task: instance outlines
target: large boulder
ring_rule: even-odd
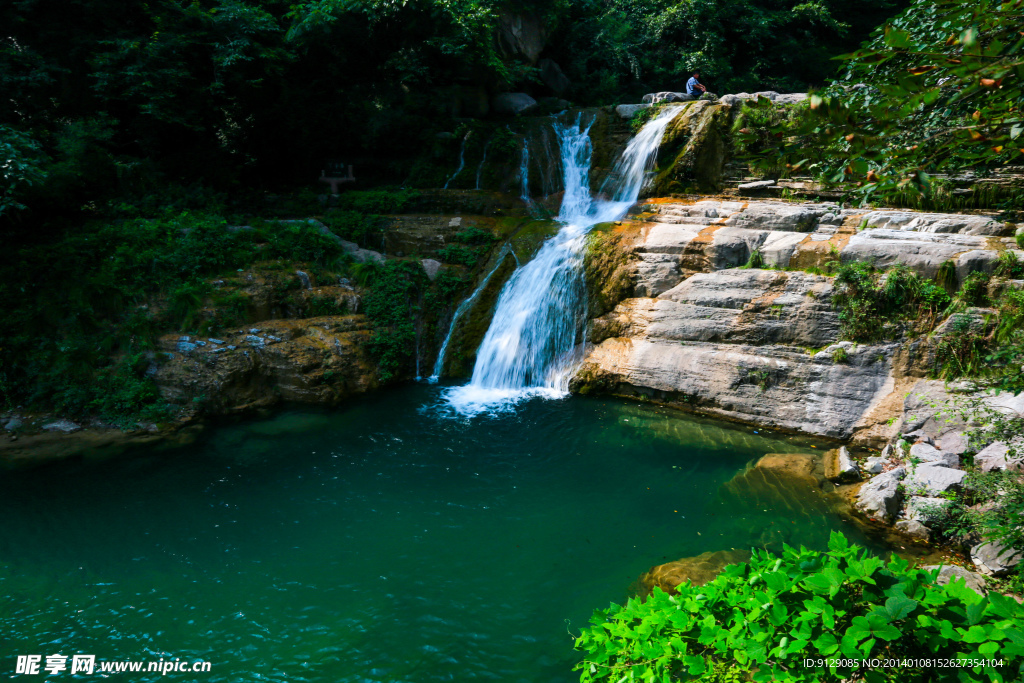
[[[905,473],[904,468],[897,468],[893,470],[877,475],[862,485],[857,496],[855,507],[870,518],[889,523],[899,511],[901,496],[899,488],[899,484]]]
[[[912,495],[936,496],[947,491],[959,489],[965,476],[966,472],[939,465],[927,464],[922,464],[913,468],[904,482],[907,491]]]
[[[688,580],[695,585],[704,585],[716,577],[726,566],[748,561],[751,556],[750,551],[733,549],[710,552],[706,552],[694,557],[685,558],[653,567],[642,575],[639,580],[641,595],[645,596],[651,593],[655,586],[670,594],[678,593],[677,587]]]
[[[528,94],[519,92],[521,93],[501,93],[492,97],[492,108],[497,114],[517,116],[527,114],[537,108],[538,104],[536,100]]]
[[[519,59],[530,65],[536,64],[545,46],[549,32],[543,16],[530,12],[513,13],[509,12],[500,15],[497,24],[496,40],[499,53],[503,56],[510,59]]]
[[[641,104],[622,104],[615,107],[616,114],[622,119],[629,120],[638,112],[645,109],[650,108],[650,104],[643,103]]]
[[[908,519],[925,522],[929,520],[932,516],[939,513],[952,502],[949,499],[936,497],[915,496],[911,496],[907,503],[907,507],[906,514]]]
[[[683,92],[667,92],[650,93],[643,96],[642,101],[645,103],[652,104],[678,102],[689,102],[698,99],[693,96]]]
[[[916,539],[928,541],[930,534],[930,529],[918,520],[905,519],[899,521],[894,525],[896,529],[906,535]]]
[[[975,455],[974,462],[983,472],[987,472],[995,470],[1002,470],[1021,469],[1024,456],[1019,455],[1015,456],[1009,456],[1009,447],[1005,442],[998,441],[991,444]]]
[[[551,59],[545,58],[540,60],[538,64],[540,72],[539,74],[542,82],[552,90],[556,94],[560,96],[565,94],[571,88],[571,82],[563,72],[558,64]]]
[[[912,461],[917,460],[924,463],[940,465],[951,468],[958,468],[960,464],[958,455],[948,452],[940,450],[929,444],[921,442],[913,445],[910,449],[910,457]]]
[[[999,543],[989,542],[983,542],[971,548],[971,558],[978,570],[984,574],[992,576],[1003,576],[1007,574],[1021,562],[1024,556],[1020,551],[1005,546]]]
[[[985,595],[987,592],[986,586],[987,580],[983,575],[973,572],[956,565],[929,565],[921,568],[928,570],[940,570],[935,582],[939,585],[945,585],[956,579],[963,580],[970,589],[981,595]]]
[[[825,458],[825,475],[827,479],[836,483],[847,483],[855,481],[860,478],[859,470],[846,447],[844,446],[826,453]]]

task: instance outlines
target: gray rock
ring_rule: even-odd
[[[255,335],[250,334],[245,337],[244,341],[256,348],[263,348],[266,344],[265,340]]]
[[[695,409],[728,418],[845,438],[888,381],[891,353],[890,345],[861,345],[849,353],[848,363],[836,364],[828,354],[809,355],[804,348],[820,348],[834,342],[839,332],[838,317],[831,304],[830,278],[805,273],[750,269],[737,269],[695,274],[654,299],[627,299],[609,314],[593,321],[594,328],[614,331],[609,335],[595,334],[595,346],[588,350],[583,375],[596,373],[609,380],[645,393],[651,390],[665,393]],[[678,255],[660,254],[656,265],[648,261],[654,255],[641,253],[640,269],[661,266],[660,278],[678,278]],[[638,278],[638,286],[663,288],[663,280],[654,285],[651,272]]]
[[[302,271],[296,271],[296,275],[297,275],[303,288],[308,290],[312,290],[312,285],[308,274]]]
[[[421,264],[430,281],[434,281],[439,273],[442,266],[441,262],[434,259],[421,259]]]
[[[877,228],[859,232],[851,237],[841,256],[843,262],[863,261],[873,263],[878,269],[885,269],[897,264],[905,264],[919,274],[933,279],[944,261],[956,259],[961,253],[974,249],[984,249],[988,244],[984,237],[962,234],[944,234]]]
[[[382,265],[386,260],[383,254],[379,252],[367,249],[363,249],[356,244],[345,240],[340,240],[341,247],[356,261],[361,263],[374,262]]]
[[[176,350],[180,353],[184,354],[188,354],[196,350],[199,347],[195,344],[190,342],[184,341],[179,341],[176,345]]]
[[[909,457],[925,463],[936,464],[951,468],[958,468],[960,464],[959,458],[956,454],[943,451],[937,449],[933,446],[923,442],[919,442],[910,447]]]
[[[901,497],[899,485],[904,473],[902,467],[891,471],[874,476],[860,487],[855,504],[856,508],[869,517],[889,523],[894,519],[900,508],[900,501]]]
[[[745,99],[737,95],[733,94],[728,94],[721,96],[720,101],[723,104],[729,106],[734,106],[741,105]]]
[[[219,344],[224,344],[224,341],[218,339],[210,338],[207,340],[211,343],[221,345]]]
[[[7,431],[13,431],[18,429],[24,425],[23,421],[17,417],[13,417],[7,421],[4,427]]]
[[[780,94],[775,91],[759,91],[754,93],[753,94],[753,98],[764,98],[768,99],[772,101],[776,101]]]
[[[963,433],[956,431],[944,433],[938,440],[937,447],[941,450],[959,455],[961,455],[967,451],[969,447],[969,442],[967,438]]]
[[[903,210],[879,210],[867,213],[864,218],[868,228],[886,228],[892,230],[926,233],[952,233],[964,235],[995,236],[1007,233],[1006,224],[987,216],[958,214],[921,213]]]
[[[740,211],[731,215],[724,224],[741,228],[784,231],[791,232],[812,232],[817,223],[818,217],[825,213],[824,207],[817,205],[806,205],[769,202],[750,202]]]
[[[934,515],[939,513],[942,509],[949,505],[951,501],[945,498],[916,496],[912,496],[908,499],[906,514],[907,518],[919,521],[927,521]]]
[[[525,93],[500,93],[492,98],[492,108],[496,113],[506,115],[520,116],[529,113],[538,106],[536,100]]]
[[[1003,442],[998,441],[991,444],[974,456],[974,463],[984,472],[989,472],[995,470],[1000,470],[1021,469],[1021,465],[1024,460],[1024,456],[1008,457],[1009,453],[1009,448],[1007,444]]]
[[[967,472],[933,464],[922,464],[915,467],[907,477],[904,483],[909,494],[916,495],[934,496],[947,491],[959,488]]]
[[[741,184],[737,186],[737,189],[742,190],[755,190],[775,186],[777,182],[774,180],[765,180],[761,181],[757,181]]]
[[[913,538],[928,541],[930,534],[930,529],[918,520],[905,519],[899,521],[894,525],[897,530]]]
[[[621,118],[627,120],[631,119],[636,113],[645,109],[650,108],[651,104],[622,104],[615,107],[616,114]]]
[[[683,92],[669,92],[650,93],[645,95],[641,100],[645,103],[650,104],[694,101],[696,98]]]
[[[191,340],[190,336],[180,336],[179,339],[179,341],[189,342]]]
[[[984,542],[974,546],[971,550],[971,558],[975,565],[981,573],[992,576],[1004,576],[1020,563],[1024,556],[1018,551],[998,543]]]
[[[549,31],[543,15],[533,12],[520,12],[506,11],[498,16],[496,36],[496,46],[500,54],[507,58],[512,59],[518,58],[531,66],[536,64],[545,46]]]
[[[558,64],[551,59],[545,58],[540,60],[538,64],[540,77],[542,82],[558,95],[564,95],[571,88],[571,82],[563,72]]]
[[[865,464],[864,471],[872,475],[881,473],[884,467],[885,459],[881,457],[871,457],[866,460]]]
[[[836,483],[846,483],[858,480],[860,477],[859,469],[845,446],[841,446],[836,452],[832,454],[826,462],[826,478]]]
[[[955,579],[962,579],[970,589],[983,596],[987,594],[986,584],[987,580],[983,575],[976,573],[955,565],[929,565],[921,568],[931,571],[939,568],[939,572],[935,582],[939,585],[945,585]]]
[[[998,262],[999,252],[992,250],[973,249],[962,254],[955,260],[958,282],[963,283],[972,272],[982,272],[991,274],[995,269]]]
[[[67,419],[60,419],[53,422],[43,425],[42,428],[45,431],[55,432],[70,433],[83,429],[80,425]]]
[[[774,104],[796,104],[804,101],[808,99],[809,95],[808,93],[791,93],[787,94],[781,94],[774,98]]]

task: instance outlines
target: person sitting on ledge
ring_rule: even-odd
[[[706,92],[706,87],[699,82],[700,75],[701,75],[699,71],[694,71],[693,74],[686,84],[686,93],[698,99],[702,94]]]

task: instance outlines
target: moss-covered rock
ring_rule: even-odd
[[[635,262],[636,258],[632,246],[638,229],[634,223],[604,223],[597,226],[588,234],[584,259],[584,273],[587,290],[588,317],[592,319],[602,316],[613,310],[616,305],[633,294]]]
[[[698,101],[684,105],[684,111],[671,122],[666,130],[658,155],[658,165],[655,178],[648,190],[649,196],[661,196],[699,191],[716,191],[721,188],[723,170],[729,151],[728,139],[731,115],[730,107],[703,101]]]

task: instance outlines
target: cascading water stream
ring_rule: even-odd
[[[436,384],[444,368],[444,363],[448,347],[459,320],[475,303],[494,275],[504,262],[509,253],[513,253],[510,246],[506,243],[496,256],[493,267],[487,273],[478,286],[457,308],[452,318],[449,329],[440,349],[432,374],[428,381]]]
[[[476,181],[475,190],[481,190],[481,183],[482,175],[486,161],[488,149],[492,140],[489,139],[484,146],[482,157],[476,173]]]
[[[584,126],[580,117],[571,125],[554,124],[560,143],[565,192],[557,220],[564,226],[544,243],[534,258],[516,270],[501,291],[492,322],[479,348],[470,384],[451,389],[447,395],[448,403],[459,413],[469,415],[507,408],[524,397],[539,395],[559,398],[567,393],[568,383],[581,361],[586,307],[585,286],[581,272],[586,235],[595,224],[619,219],[635,203],[652,167],[665,129],[682,108],[669,106],[653,119],[630,141],[602,190],[608,199],[593,199],[588,185],[592,149],[588,125]],[[524,146],[524,169],[528,152]]]
[[[533,203],[530,195],[529,184],[529,161],[530,157],[528,140],[524,138],[521,156],[520,172],[521,192],[521,198],[528,206],[532,207]]]
[[[453,175],[448,179],[442,189],[447,189],[449,185],[462,171],[465,165],[465,153],[466,143],[472,133],[470,130],[462,140],[460,147],[459,159],[459,163],[457,168]]]

